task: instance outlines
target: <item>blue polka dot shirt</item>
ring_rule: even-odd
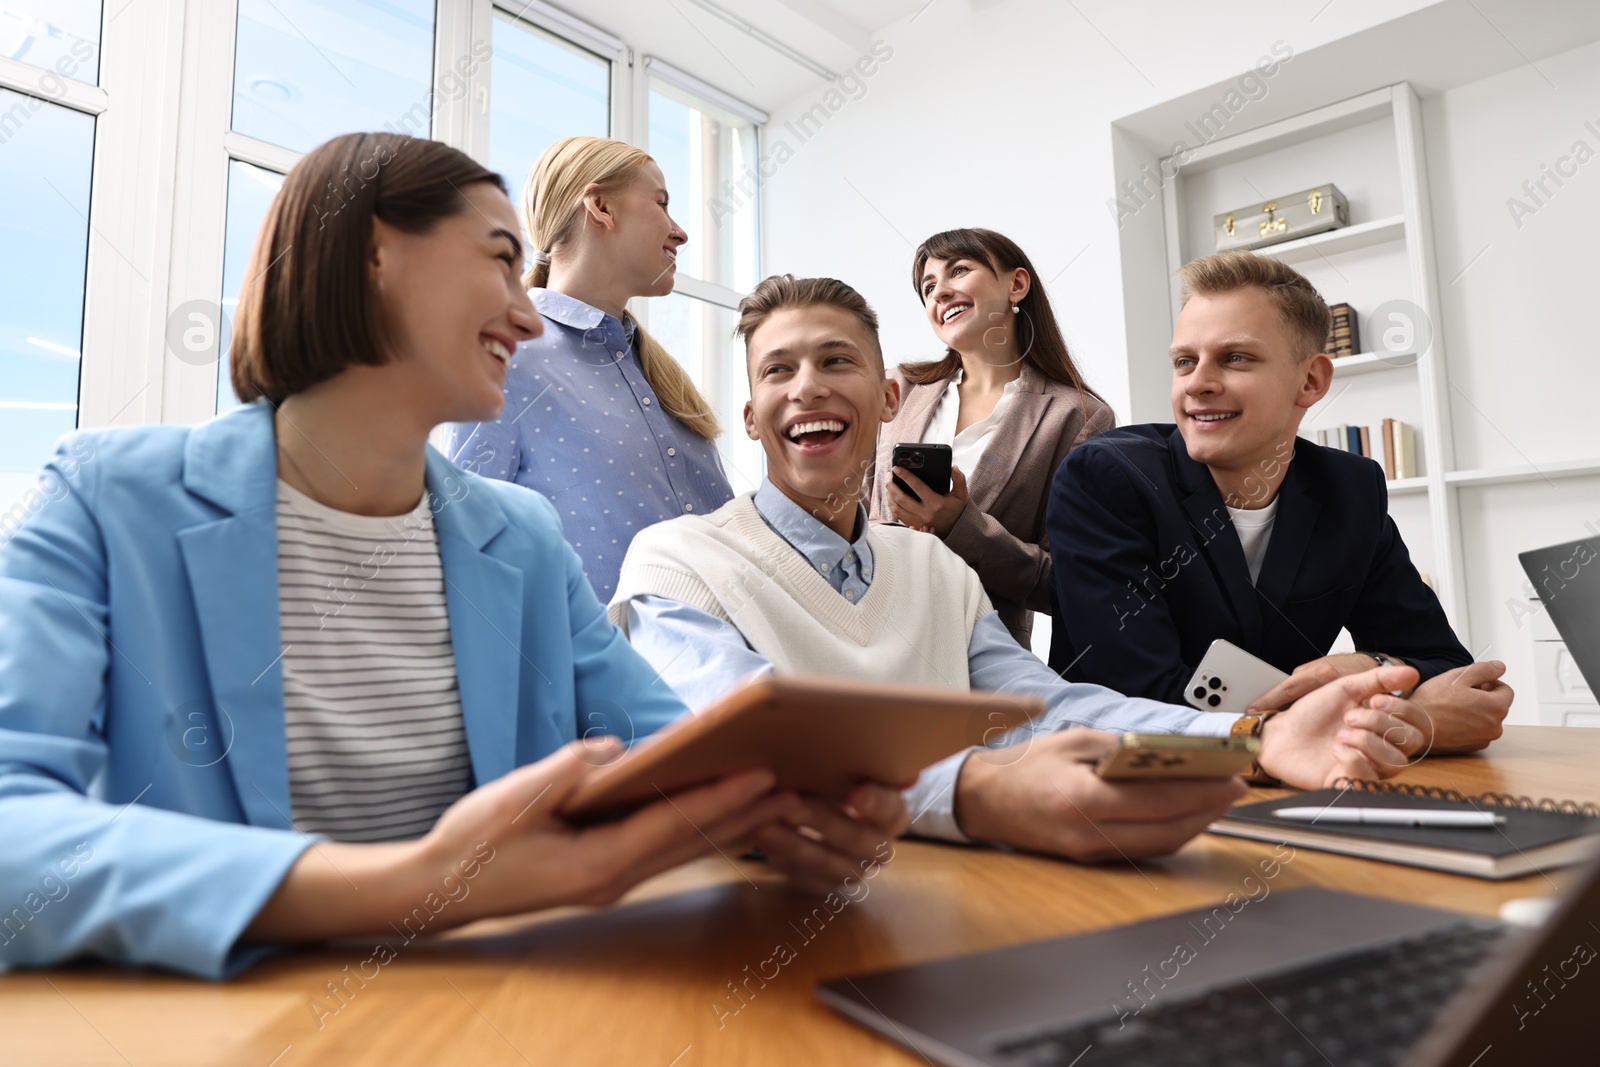
[[[452,424],[446,430],[446,452],[458,466],[487,477],[515,482],[546,495],[558,509],[565,535],[583,562],[586,574],[602,604],[612,597],[625,551],[639,529],[684,514],[709,514],[734,496],[714,444],[699,437],[664,409],[644,377],[635,345],[636,327],[562,293],[537,287],[529,293],[546,326],[542,337],[519,344],[507,372],[504,412],[495,422]]]

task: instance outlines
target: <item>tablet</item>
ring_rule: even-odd
[[[686,716],[633,746],[624,756],[591,772],[565,804],[561,814],[573,823],[584,824],[617,818],[661,797],[741,771],[766,768],[776,773],[777,786],[840,802],[863,780],[909,786],[921,770],[970,746],[999,746],[1005,733],[1042,713],[1043,700],[1030,696],[949,690],[830,679],[768,675],[733,692],[698,715]]]

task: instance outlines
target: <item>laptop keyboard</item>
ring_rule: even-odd
[[[996,1049],[1000,1062],[1029,1067],[1201,1067],[1205,1065],[1303,1067],[1332,1063],[1342,1067],[1379,1067],[1399,1063],[1473,967],[1489,952],[1503,932],[1500,928],[1463,924],[1285,974],[1244,982],[1166,1004],[1157,1001],[1119,1024],[1115,1018],[1007,1042]]]

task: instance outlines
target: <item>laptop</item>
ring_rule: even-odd
[[[1596,537],[1519,553],[1519,559],[1532,585],[1589,688],[1600,695],[1600,537]]]
[[[1595,1063],[1600,996],[1600,863],[1589,862],[1544,924],[1531,929],[1433,908],[1318,888],[1271,891],[1266,881],[1222,904],[1094,933],[1048,940],[824,983],[816,991],[831,1008],[933,1063],[957,1067],[1164,1067],[1278,1065],[1357,1067],[1499,1067]]]

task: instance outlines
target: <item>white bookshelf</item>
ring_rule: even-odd
[[[1353,376],[1384,371],[1409,369],[1416,365],[1417,357],[1415,353],[1393,354],[1382,352],[1369,352],[1333,359],[1335,380],[1345,379]]]
[[[1333,254],[1365,248],[1403,239],[1405,235],[1405,219],[1403,215],[1370,221],[1258,249],[1256,254],[1280,260],[1290,265],[1313,261]]]
[[[1458,470],[1445,473],[1445,480],[1448,485],[1461,487],[1501,485],[1522,482],[1552,481],[1556,479],[1600,474],[1600,459],[1591,459],[1489,468]]]
[[[1458,633],[1468,642],[1456,487],[1467,482],[1454,469],[1444,338],[1442,334],[1419,100],[1410,85],[1402,83],[1347,99],[1230,137],[1220,137],[1192,150],[1162,191],[1166,267],[1171,271],[1215,249],[1211,225],[1215,214],[1331,181],[1350,199],[1350,226],[1256,250],[1306,273],[1330,303],[1349,302],[1355,310],[1364,341],[1371,342],[1368,315],[1388,300],[1404,299],[1419,307],[1432,326],[1432,339],[1425,351],[1401,354],[1370,351],[1334,360],[1334,382],[1327,398],[1307,415],[1301,434],[1314,440],[1318,431],[1341,423],[1368,425],[1376,432],[1385,416],[1411,423],[1416,431],[1419,477],[1389,481],[1390,509],[1421,568],[1428,573]],[[1172,319],[1179,313],[1179,291],[1175,278],[1167,293]]]
[[[1308,275],[1330,302],[1349,302],[1360,317],[1362,354],[1335,360],[1331,410],[1313,411],[1308,437],[1337,423],[1377,427],[1388,416],[1416,426],[1419,479],[1388,483],[1389,509],[1419,569],[1429,574],[1462,641],[1479,657],[1504,659],[1517,696],[1512,721],[1531,722],[1530,705],[1573,725],[1571,679],[1551,665],[1560,642],[1512,609],[1527,593],[1517,552],[1593,532],[1600,481],[1600,443],[1588,429],[1581,398],[1593,394],[1594,362],[1586,357],[1581,278],[1592,207],[1563,192],[1562,206],[1516,237],[1497,207],[1556,145],[1571,144],[1570,122],[1545,106],[1549,82],[1530,75],[1532,62],[1554,82],[1594,73],[1589,57],[1551,68],[1545,60],[1595,42],[1600,8],[1565,1],[1543,54],[1529,38],[1510,50],[1471,0],[1442,0],[1392,22],[1301,51],[1270,80],[1270,91],[1240,102],[1236,76],[1119,115],[1109,124],[1114,180],[1106,189],[1120,260],[1127,384],[1117,413],[1128,422],[1171,422],[1169,345],[1177,306],[1176,266],[1214,249],[1213,216],[1331,181],[1349,198],[1353,226],[1262,250]],[[1387,341],[1372,312],[1389,298],[1406,298],[1428,312],[1436,334],[1424,357],[1408,360],[1376,353]],[[1600,726],[1592,692],[1583,692],[1585,724]],[[1565,211],[1572,226],[1551,225]]]

